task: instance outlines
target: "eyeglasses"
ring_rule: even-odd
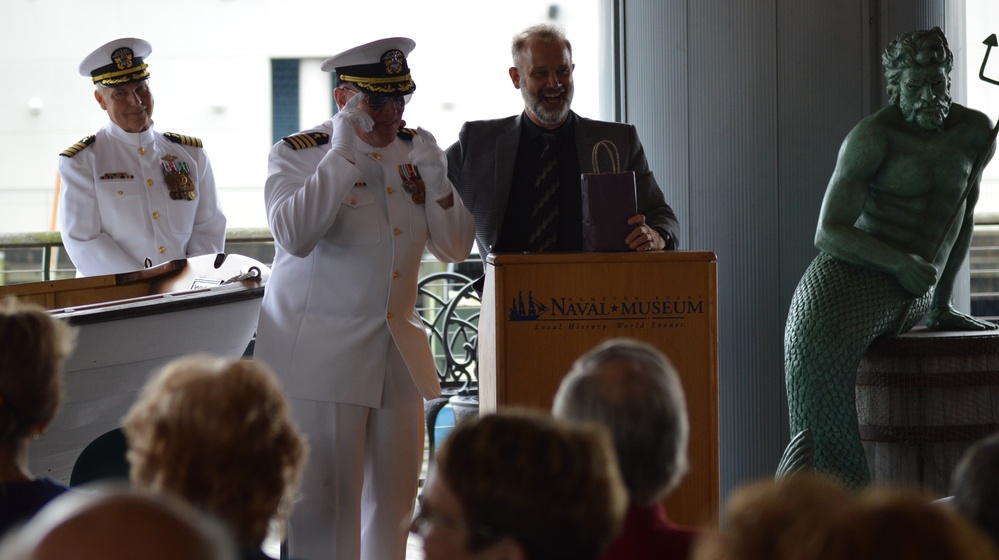
[[[366,94],[364,101],[372,110],[378,111],[385,107],[390,101],[394,103],[395,107],[401,109],[408,103],[411,98],[411,94],[399,96],[391,96],[376,94]]]
[[[363,103],[367,104],[369,108],[374,111],[378,111],[382,109],[391,101],[397,109],[402,109],[410,100],[413,94],[399,95],[393,96],[381,94],[373,94],[365,92],[363,94]],[[344,87],[340,89],[356,94],[361,93],[355,90]]]
[[[487,527],[472,525],[451,517],[442,514],[431,512],[421,503],[413,520],[410,527],[410,532],[418,535],[424,538],[428,535],[432,525],[443,527],[456,531],[468,533],[481,539],[491,539],[494,532]]]

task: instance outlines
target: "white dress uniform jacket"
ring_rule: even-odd
[[[143,269],[147,258],[155,265],[175,259],[220,252],[224,249],[226,219],[221,209],[209,160],[197,139],[169,133],[165,135],[151,129],[138,133],[129,133],[110,122],[95,135],[83,140],[61,154],[58,167],[62,183],[59,206],[59,223],[64,245],[80,275],[87,276],[117,273]],[[165,175],[187,169],[189,180],[194,183],[194,198],[171,198]]]
[[[269,159],[269,175],[265,185],[265,207],[277,250],[263,301],[254,355],[277,370],[290,397],[379,408],[390,345],[396,344],[420,393],[427,399],[440,395],[440,387],[426,332],[415,308],[419,267],[425,248],[443,262],[460,262],[469,255],[474,238],[474,221],[445,177],[455,202],[448,210],[439,206],[428,185],[425,202],[405,189],[402,167],[411,163],[412,141],[399,137],[385,148],[373,148],[359,139],[355,141],[355,165],[330,149],[329,139],[334,127],[331,119],[318,127],[294,136],[299,148],[284,140],[273,147]]]

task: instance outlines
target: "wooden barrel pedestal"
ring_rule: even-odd
[[[952,469],[971,443],[999,429],[999,333],[932,332],[918,328],[901,336],[878,339],[868,350],[858,369],[856,389],[859,429],[874,484],[914,487],[937,496],[948,495]]]

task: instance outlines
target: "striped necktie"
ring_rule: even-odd
[[[551,133],[542,133],[546,144],[541,154],[539,174],[533,186],[533,202],[531,210],[531,233],[528,239],[528,252],[542,252],[552,249],[557,241],[559,200],[558,194],[559,182],[558,150],[555,135]]]

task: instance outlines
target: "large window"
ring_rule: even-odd
[[[995,122],[999,117],[999,84],[987,82],[979,78],[979,74],[986,50],[983,41],[992,34],[999,32],[995,22],[999,22],[999,4],[993,0],[966,0],[965,50],[967,67],[967,106],[984,112]],[[999,164],[995,159],[984,169],[981,197],[976,207],[977,221],[982,224],[999,224]],[[999,49],[991,49],[985,73],[986,77],[999,82]]]
[[[347,48],[382,37],[409,36],[418,44],[409,60],[418,89],[404,116],[409,127],[421,126],[432,132],[444,147],[455,139],[464,121],[503,117],[520,111],[523,102],[508,77],[510,39],[519,30],[542,21],[564,25],[575,49],[576,94],[573,108],[583,115],[599,117],[599,0],[575,0],[556,4],[525,0],[486,2],[463,0],[383,0],[375,4],[321,0],[180,0],[123,3],[119,0],[87,0],[85,10],[77,0],[6,0],[4,6],[6,20],[12,22],[0,36],[0,69],[9,85],[0,91],[0,153],[5,171],[0,176],[0,233],[50,230],[55,199],[57,157],[62,150],[105,125],[108,118],[93,99],[93,84],[76,72],[79,62],[93,49],[109,40],[134,34],[150,41],[154,49],[148,59],[154,96],[156,129],[200,137],[210,155],[223,206],[232,227],[265,227],[262,192],[269,148],[283,135],[316,125],[332,115],[330,75],[318,70],[322,59]]]
[[[969,256],[971,305],[972,315],[995,320],[999,319],[999,163],[994,159],[983,171],[980,198],[976,206],[976,227]],[[980,79],[979,75],[987,48],[982,41],[999,30],[994,24],[999,20],[999,5],[992,0],[966,0],[965,42],[967,106],[984,112],[995,122],[999,117],[999,85]],[[999,81],[999,51],[992,49],[984,73],[987,78]]]

